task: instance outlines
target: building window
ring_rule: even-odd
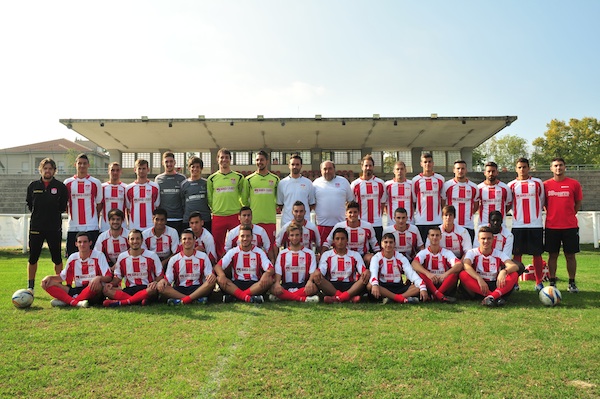
[[[122,153],[121,158],[121,163],[122,168],[134,168],[135,158],[135,153]]]
[[[233,157],[232,162],[233,165],[243,166],[250,165],[250,152],[234,151],[232,153]]]
[[[211,169],[212,164],[211,153],[209,152],[202,152],[200,155],[201,160],[202,158],[203,164],[203,169],[208,170],[209,172],[213,169]]]

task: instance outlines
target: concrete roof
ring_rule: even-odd
[[[119,150],[123,152],[150,152],[169,149],[176,152],[201,151],[225,147],[232,150],[245,150],[263,148],[274,150],[295,150],[317,148],[328,150],[345,150],[367,148],[377,151],[421,147],[427,150],[457,150],[461,148],[477,146],[516,120],[516,116],[458,117],[381,117],[375,116],[367,118],[272,118],[242,119],[238,118],[208,119],[201,117],[193,119],[149,119],[145,117],[138,119],[60,119],[61,123],[104,148]]]
[[[80,152],[89,152],[93,149],[78,142],[74,142],[64,138],[41,142],[20,146],[2,149],[3,152],[10,153],[25,153],[38,152],[42,153],[57,152],[65,152],[68,150],[74,150]]]

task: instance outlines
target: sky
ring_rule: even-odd
[[[518,120],[502,132],[532,140],[543,135],[550,120],[600,116],[600,76],[599,70],[600,2],[590,0],[558,1],[509,0],[505,1],[334,1],[324,0],[280,1],[223,0],[215,1],[30,1],[0,3],[1,24],[0,99],[3,132],[0,149],[60,138],[75,139],[76,134],[58,122],[62,118],[85,119],[194,118],[201,114],[209,118],[252,118],[259,114],[269,118],[302,117],[368,117],[377,112],[383,117],[464,116],[493,116],[516,115]]]

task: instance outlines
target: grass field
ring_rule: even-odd
[[[506,308],[487,309],[474,302],[460,302],[456,304],[385,305],[370,303],[333,305],[284,303],[199,305],[173,308],[161,305],[112,309],[97,308],[83,309],[50,308],[50,297],[38,286],[41,278],[53,269],[45,251],[37,277],[36,300],[31,308],[22,310],[13,307],[9,297],[16,289],[26,287],[26,257],[15,252],[0,251],[0,345],[3,359],[0,363],[0,398],[392,398],[600,398],[600,284],[598,280],[600,252],[588,245],[579,257],[578,282],[581,294],[567,293],[564,260],[559,263],[559,288],[563,293],[563,304],[554,308],[544,308],[538,300],[532,282],[521,282],[522,290],[512,295]]]

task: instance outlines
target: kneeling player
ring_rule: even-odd
[[[370,281],[367,288],[372,295],[378,299],[382,296],[386,299],[401,303],[418,303],[420,299],[415,296],[420,296],[421,300],[426,301],[428,298],[427,289],[420,278],[411,266],[407,258],[399,252],[395,250],[395,236],[391,233],[384,233],[381,242],[382,250],[371,258],[370,267]],[[408,285],[403,282],[402,273],[406,274],[407,278],[414,284]]]
[[[469,294],[474,294],[483,296],[482,305],[491,307],[504,305],[506,296],[510,293],[518,279],[518,274],[519,266],[504,253],[492,248],[492,244],[494,239],[492,231],[490,227],[485,226],[480,228],[478,235],[480,247],[469,250],[463,259],[464,269],[460,274],[461,284]]]
[[[214,268],[220,289],[225,293],[223,300],[225,302],[230,302],[236,299],[246,302],[259,303],[265,302],[262,294],[267,292],[273,283],[273,279],[274,269],[265,252],[252,244],[252,225],[241,225],[239,232],[238,245],[227,252]],[[232,268],[232,279],[228,279],[224,271],[230,267]]]
[[[319,298],[316,294],[318,289],[310,277],[312,273],[316,270],[316,256],[313,251],[303,246],[302,225],[290,224],[286,230],[286,234],[289,245],[278,254],[275,264],[275,283],[271,289],[272,295],[281,300],[289,300],[303,302],[318,302]]]
[[[115,264],[114,271],[114,277],[111,283],[104,286],[104,295],[109,298],[104,301],[103,305],[107,307],[127,306],[139,303],[145,305],[148,300],[156,299],[157,295],[157,282],[161,280],[163,268],[160,258],[152,251],[142,248],[143,236],[141,230],[133,229],[128,234],[128,242],[130,249],[120,254]],[[125,288],[121,289],[121,281],[125,279]]]
[[[365,288],[369,281],[370,273],[366,268],[361,255],[358,252],[348,249],[348,232],[342,226],[334,229],[331,235],[333,242],[333,249],[329,250],[322,254],[319,264],[319,268],[313,273],[312,279],[325,295],[324,300],[325,303],[336,303],[350,301],[356,303],[360,301],[360,295],[365,292]]]
[[[194,233],[190,229],[186,229],[181,234],[181,240],[182,250],[173,256],[169,261],[164,279],[159,282],[158,288],[161,295],[168,298],[167,303],[170,305],[178,305],[189,304],[195,301],[202,304],[207,303],[208,297],[214,289],[216,282],[216,277],[213,273],[211,260],[207,254],[197,249]]]

